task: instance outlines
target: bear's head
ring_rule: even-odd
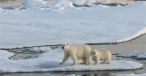
[[[92,60],[95,61],[96,59],[96,54],[97,50],[95,49],[91,51]]]
[[[67,50],[69,48],[69,44],[66,44],[62,46],[62,49]]]
[[[94,56],[96,52],[95,51],[91,51],[91,55]]]
[[[93,49],[91,52],[92,57],[93,56],[95,56],[95,52],[96,53]]]

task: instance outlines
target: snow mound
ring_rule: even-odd
[[[139,59],[146,59],[146,53],[141,53],[143,54],[138,54],[136,58]]]
[[[35,47],[27,49],[27,51],[30,50],[31,51],[42,52],[46,51],[50,51],[52,49],[49,47]]]
[[[2,13],[4,11],[1,7],[0,9],[0,13]]]
[[[144,28],[135,34],[127,38],[122,39],[117,41],[118,42],[122,42],[131,40],[136,38],[146,33],[146,27],[144,27]]]
[[[23,0],[23,6],[27,8],[36,8],[40,7],[38,8],[43,7],[49,7],[49,3],[48,5],[47,2],[43,0]]]
[[[0,60],[2,60],[0,63],[0,72],[37,72],[54,71],[88,71],[103,70],[101,71],[106,70],[129,70],[141,68],[143,67],[143,65],[139,63],[131,61],[122,60],[118,60],[112,61],[112,64],[104,64],[92,65],[86,66],[88,65],[82,65],[78,63],[78,64],[74,66],[70,65],[72,64],[72,62],[70,58],[66,63],[67,64],[61,65],[58,63],[61,62],[63,55],[63,50],[59,49],[55,49],[55,50],[48,51],[40,56],[41,57],[33,59],[17,60],[9,60],[8,58],[13,55],[12,54],[3,50],[0,50],[0,55],[3,54],[3,55],[7,55],[8,56],[0,57]]]

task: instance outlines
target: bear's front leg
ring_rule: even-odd
[[[73,64],[71,65],[76,65],[77,63],[77,56],[74,54],[72,54],[71,57],[73,61]]]
[[[90,57],[86,56],[88,57],[85,57],[85,64],[87,65],[91,65],[91,61]]]
[[[61,63],[59,64],[64,64],[69,57],[69,55],[65,54],[64,53],[64,57]]]
[[[95,59],[95,63],[98,64],[100,63],[100,57],[96,57]]]
[[[92,57],[89,57],[89,62],[88,60],[89,65],[93,65],[92,61]]]

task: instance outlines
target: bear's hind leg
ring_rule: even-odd
[[[84,58],[82,58],[82,63],[79,64],[85,64],[86,63],[86,59]]]
[[[106,64],[107,62],[107,64],[111,64],[112,62],[112,53],[111,52],[107,54]]]
[[[85,57],[85,64],[87,65],[91,65],[92,63],[92,58],[90,57]]]
[[[111,63],[112,60],[110,56],[107,60],[107,64],[111,64],[112,62]]]

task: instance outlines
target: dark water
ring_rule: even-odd
[[[146,73],[146,60],[139,60],[128,58],[114,57],[113,56],[114,60],[126,59],[124,60],[134,60],[134,61],[142,63],[144,66],[142,69],[133,70],[121,71],[97,71],[87,72],[89,71],[85,72],[45,72],[31,73],[6,73],[2,74],[1,72],[0,76],[120,76],[117,74],[134,74],[132,73],[137,74]]]

